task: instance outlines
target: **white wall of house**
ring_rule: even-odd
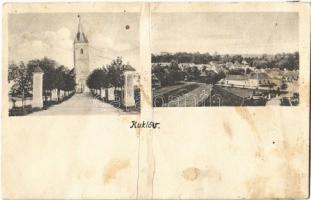
[[[259,83],[258,79],[249,79],[249,83],[250,87],[259,87]]]
[[[273,81],[269,79],[258,79],[260,80],[256,79],[249,79],[250,85],[250,86],[254,87],[258,87],[263,85],[267,85],[271,83]]]
[[[225,80],[225,84],[232,85],[245,86],[249,86],[249,81],[247,80],[234,80],[228,79],[230,80]]]

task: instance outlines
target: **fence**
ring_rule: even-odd
[[[9,109],[18,108],[20,108],[24,106],[31,106],[32,104],[32,97],[25,97],[23,101],[21,97],[11,97],[10,95],[9,100]],[[53,101],[53,102],[60,101],[60,102],[64,100],[66,98],[70,96],[75,92],[73,91],[65,91],[61,90],[60,93],[59,99],[58,100],[57,90],[53,90],[50,95],[47,96],[46,100],[50,102]],[[45,101],[45,97],[43,95],[43,101]]]

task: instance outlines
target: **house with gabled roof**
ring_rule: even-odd
[[[236,87],[245,87],[252,88],[265,87],[269,86],[272,82],[272,79],[265,73],[252,73],[248,75],[228,75],[224,78],[226,79],[221,80],[221,83],[229,86]]]
[[[260,87],[260,86],[264,87],[270,85],[272,81],[270,77],[265,73],[262,72],[258,73],[251,73],[249,77],[249,83],[250,87]]]
[[[231,87],[237,86],[242,87],[249,86],[249,81],[247,76],[245,75],[227,75],[224,81],[224,84],[229,85],[233,86]]]

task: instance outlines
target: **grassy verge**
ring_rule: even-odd
[[[43,104],[43,108],[32,108],[32,106],[31,105],[27,105],[23,107],[16,107],[9,109],[9,116],[22,116],[27,115],[31,113],[39,111],[46,110],[50,107],[54,105],[60,104],[61,103],[67,100],[72,97],[75,93],[73,93],[65,97],[60,101],[44,101]]]

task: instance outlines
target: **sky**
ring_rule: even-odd
[[[9,61],[17,63],[21,61],[27,62],[32,59],[40,59],[44,57],[48,57],[69,68],[73,68],[73,43],[78,27],[78,22],[77,13],[49,13],[41,14],[9,14]],[[90,68],[94,69],[110,63],[112,59],[114,59],[118,56],[122,57],[125,63],[129,62],[134,68],[138,69],[139,61],[139,13],[80,13],[82,23],[84,32],[89,41]],[[130,29],[125,29],[128,24]]]
[[[285,52],[291,52],[298,51],[299,47],[299,18],[298,13],[277,13],[273,12],[267,13],[259,12],[250,13],[244,12],[242,13],[218,12],[212,13],[153,13],[151,19],[151,42],[151,52],[157,54],[163,52],[199,52],[203,53],[207,52],[211,53],[228,54],[273,54]]]

